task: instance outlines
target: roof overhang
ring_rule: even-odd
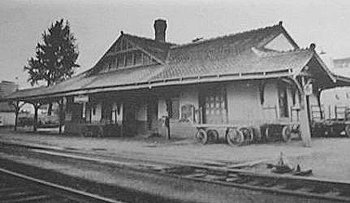
[[[318,55],[315,51],[311,51],[313,52],[308,61],[306,61],[306,63],[296,71],[295,70],[294,77],[301,75],[302,75],[302,71],[307,67],[307,65],[312,59],[313,58],[317,61],[320,66],[321,69],[334,84],[336,81],[336,79],[333,73],[328,69],[326,65]]]
[[[147,82],[133,83],[127,84],[106,86],[90,88],[86,88],[66,91],[51,93],[37,94],[31,94],[21,95],[21,89],[14,96],[9,95],[9,96],[0,100],[1,101],[27,101],[44,100],[48,101],[63,97],[79,95],[84,94],[92,94],[101,92],[122,91],[128,90],[149,89],[160,87],[182,85],[196,84],[200,84],[214,82],[218,82],[248,80],[270,79],[274,78],[289,77],[293,75],[292,70],[290,69],[283,69],[279,70],[269,71],[264,72],[242,73],[220,74],[210,75],[194,76],[190,76],[149,81]],[[30,91],[30,89],[24,89],[23,93]]]

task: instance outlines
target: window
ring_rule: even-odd
[[[131,53],[127,53],[126,56],[125,66],[129,66],[133,65],[133,58]]]
[[[279,105],[280,115],[281,119],[283,117],[288,117],[289,115],[288,103],[287,92],[287,87],[285,85],[281,84],[278,89],[278,95]]]
[[[127,41],[123,40],[121,42],[121,48],[122,50],[126,50],[127,48]]]
[[[95,116],[96,114],[96,105],[93,105],[92,108],[92,115]]]
[[[108,63],[108,70],[111,70],[113,68],[113,64],[114,66],[113,60],[110,60]]]
[[[116,44],[115,49],[116,52],[121,50],[121,45],[120,47],[121,43],[117,43],[119,44]]]
[[[166,103],[167,107],[167,111],[170,118],[175,119],[179,119],[180,115],[179,111],[180,107],[180,105],[179,98],[170,98],[172,99],[168,99]]]
[[[144,54],[143,55],[143,64],[146,65],[150,63],[150,57],[148,55]]]
[[[227,121],[227,106],[226,93],[226,89],[223,87],[212,87],[204,90],[206,91],[202,91],[200,97],[200,105],[202,109],[201,114],[202,112],[202,114],[201,118],[203,123],[218,124],[226,123]]]
[[[124,65],[124,55],[118,55],[117,58],[117,68],[125,66]]]
[[[142,63],[142,56],[141,52],[137,52],[135,53],[134,54],[134,65],[137,65]]]
[[[128,41],[127,44],[127,49],[132,49],[133,47]]]

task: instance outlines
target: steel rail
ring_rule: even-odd
[[[29,184],[39,188],[51,194],[54,194],[59,196],[63,196],[68,199],[74,200],[78,202],[87,202],[108,203],[121,203],[123,202],[107,198],[97,195],[71,188],[42,180],[22,174],[2,168],[0,168],[0,173],[4,174],[8,176],[14,177],[29,183]]]
[[[94,158],[82,155],[81,153],[76,153],[79,155],[74,155],[74,152],[65,153],[59,152],[45,152],[45,150],[33,150],[36,152],[43,153],[49,155],[74,159],[116,166],[121,168],[125,168],[139,172],[150,173],[179,179],[179,178],[193,181],[210,183],[220,185],[239,188],[272,193],[321,199],[326,200],[332,200],[350,202],[350,183],[342,181],[340,182],[329,180],[305,177],[300,177],[283,175],[265,174],[258,174],[250,171],[238,169],[231,169],[223,167],[211,166],[205,166],[197,164],[180,164],[169,166],[169,164],[162,167],[158,165],[149,165],[145,164],[143,167],[138,164],[103,159],[99,158]],[[181,169],[185,169],[188,172],[181,173]],[[301,188],[294,188],[296,184]],[[331,195],[332,191],[339,191],[332,194]],[[178,169],[180,172],[173,173]],[[237,180],[232,180],[233,176]],[[316,192],[318,191],[326,191],[324,192]]]
[[[309,198],[336,201],[341,201],[350,202],[350,182],[321,179],[305,177],[297,177],[284,175],[264,174],[258,174],[250,171],[239,169],[232,169],[224,167],[212,166],[206,166],[198,164],[182,164],[178,163],[174,164],[168,163],[164,163],[161,167],[162,162],[156,161],[152,161],[158,164],[157,166],[144,164],[146,165],[140,167],[140,164],[127,163],[127,161],[118,161],[110,160],[112,157],[108,156],[104,160],[102,155],[98,154],[98,158],[93,157],[94,155],[89,153],[75,152],[48,148],[46,151],[42,146],[38,151],[35,146],[33,152],[42,153],[51,156],[55,156],[93,162],[108,165],[112,165],[121,168],[128,169],[140,172],[148,173],[175,178],[198,182],[204,182],[213,184],[239,188],[285,195],[298,196]],[[132,160],[136,160],[137,159],[122,157],[114,157],[115,158],[124,158]],[[147,160],[149,163],[153,160]]]

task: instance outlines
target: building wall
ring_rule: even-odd
[[[240,83],[234,82],[227,85],[226,89],[227,93],[228,118],[228,122],[232,124],[248,124],[252,125],[256,120],[260,120],[262,115],[261,114],[261,107],[259,94],[259,90],[257,84],[252,82],[248,82]]]
[[[259,84],[260,86],[260,81],[238,81],[227,83],[226,86],[228,119],[228,123],[232,124],[257,126],[269,122],[273,122],[277,120],[281,120],[278,107],[278,86],[277,80],[271,80],[266,83],[264,90],[264,103],[261,104]],[[199,121],[199,110],[199,93],[200,89],[197,84],[196,86],[184,86],[178,91],[179,101],[179,119],[171,119],[170,121],[171,135],[177,137],[191,137],[195,135],[197,129],[193,126]],[[135,113],[135,128],[136,134],[148,134],[153,132],[148,130],[147,101],[139,98],[131,101],[137,101],[136,105],[131,105]],[[162,135],[165,135],[166,129],[164,125],[163,118],[167,116],[166,103],[166,98],[159,94],[158,97],[158,116],[158,127],[157,132]],[[193,106],[195,118],[193,119],[183,119],[182,106]],[[292,91],[292,87],[287,88],[288,101],[289,117],[283,119],[287,121],[291,121],[291,107],[293,106]],[[95,115],[92,115],[92,122],[100,122],[102,106],[99,102],[96,106],[96,111]],[[117,114],[117,122],[121,124],[123,120],[123,113],[125,112],[124,105],[121,104],[119,114]],[[295,106],[300,106],[299,103],[298,94],[296,94]],[[113,111],[118,109],[116,101],[113,105]],[[112,120],[115,121],[115,117],[113,113]],[[296,117],[296,113],[292,115]]]
[[[291,87],[287,89],[288,106],[289,116],[285,118],[280,118],[280,112],[279,105],[277,81],[272,81],[266,82],[264,89],[264,100],[262,105],[261,103],[259,85],[260,85],[258,81],[236,82],[232,82],[226,86],[227,92],[228,114],[228,121],[230,124],[247,125],[251,125],[255,126],[263,124],[263,123],[276,122],[276,120],[281,120],[290,121],[291,111],[291,107],[293,104]]]
[[[181,112],[181,107],[185,105],[192,105],[197,109],[199,108],[198,95],[198,88],[194,86],[186,86],[180,90],[179,99],[179,110],[180,114],[179,119],[171,119],[170,122],[171,135],[177,137],[189,137],[194,136],[196,132],[196,128],[193,126],[193,122],[188,120],[181,120],[182,114],[184,112]],[[164,136],[165,136],[166,130],[166,129],[163,122],[164,117],[168,115],[167,111],[166,110],[166,98],[164,98],[160,97],[158,103],[158,116],[159,122],[158,129],[158,133]]]
[[[266,122],[271,122],[277,119],[278,114],[279,116],[278,101],[278,90],[276,81],[270,81],[272,82],[268,82],[265,86],[264,93],[264,103],[261,108],[261,112],[262,116],[261,119]]]
[[[141,103],[139,103],[136,108],[136,114],[135,119],[139,121],[147,121],[147,104],[143,102]]]
[[[15,122],[15,113],[13,112],[0,112],[0,126],[14,126]]]

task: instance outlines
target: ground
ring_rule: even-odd
[[[346,182],[350,182],[350,160],[348,156],[350,153],[350,138],[316,138],[312,139],[312,147],[309,148],[303,147],[301,141],[292,141],[288,143],[278,142],[280,143],[254,144],[237,147],[231,147],[225,143],[202,145],[198,143],[192,138],[186,139],[168,141],[163,138],[85,138],[73,136],[59,135],[24,133],[19,132],[15,133],[9,130],[2,129],[0,132],[0,140],[10,142],[35,144],[86,151],[97,153],[120,156],[131,156],[136,158],[168,162],[203,164],[214,165],[222,165],[228,167],[234,167],[243,164],[253,165],[253,167],[245,168],[251,170],[261,173],[270,173],[270,169],[266,169],[265,163],[274,163],[282,152],[292,165],[300,164],[302,168],[311,168],[313,171],[313,177]]]

